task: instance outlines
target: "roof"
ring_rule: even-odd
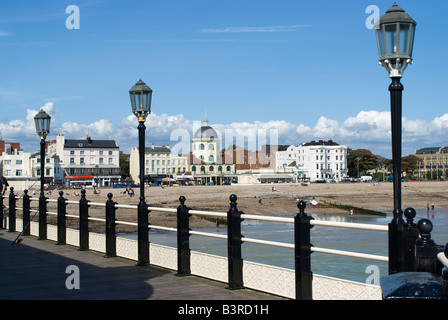
[[[421,148],[417,150],[415,154],[434,154],[439,153],[440,147],[428,147],[426,148]]]
[[[85,139],[65,139],[64,149],[65,148],[115,148],[119,148],[115,140],[94,140],[89,137],[91,136],[89,136]]]
[[[161,153],[165,153],[170,154],[171,152],[171,150],[169,148],[165,147],[145,147],[145,153],[149,153],[150,154],[154,153],[156,154]]]
[[[326,141],[326,140],[313,141],[304,143],[303,146],[319,146],[317,145],[326,146],[338,146],[339,144],[330,139],[331,140]]]
[[[203,126],[197,130],[194,134],[194,139],[203,140],[209,141],[212,140],[218,139],[218,135],[216,131],[210,126],[208,125],[208,121],[206,118],[203,122]]]

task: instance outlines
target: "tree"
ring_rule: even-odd
[[[130,156],[129,154],[125,154],[121,152],[120,153],[119,157],[120,165],[120,173],[122,180],[123,181],[124,181],[130,176],[129,165]]]
[[[364,149],[359,149],[353,150],[349,148],[347,151],[347,167],[349,176],[357,176],[362,174],[369,170],[375,169],[377,165],[378,161],[378,156],[372,154],[370,150]]]
[[[417,170],[418,163],[420,160],[417,156],[413,155],[409,155],[402,158],[402,172],[406,172],[406,174],[412,175],[415,170]]]

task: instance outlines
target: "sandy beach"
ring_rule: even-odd
[[[391,213],[393,209],[393,184],[388,182],[376,184],[356,182],[358,183],[343,183],[311,184],[307,186],[287,184],[229,185],[221,186],[192,186],[154,187],[146,188],[145,193],[147,203],[152,207],[177,208],[180,196],[186,196],[186,205],[195,210],[206,210],[227,213],[230,202],[228,197],[232,194],[236,194],[238,209],[247,214],[271,214],[294,213],[298,212],[297,199],[307,200],[316,199],[318,205],[307,205],[305,212],[311,216],[349,214],[348,210],[336,208],[324,203],[327,202]],[[417,209],[425,209],[427,204],[434,204],[436,208],[448,208],[448,181],[433,181],[431,182],[402,182],[402,209],[409,207]],[[100,194],[94,194],[92,189],[87,189],[86,194],[87,199],[95,203],[105,203],[107,199],[107,194],[112,192],[114,201],[120,204],[138,205],[140,189],[136,188],[134,197],[124,194],[125,189],[102,188]],[[152,211],[149,216],[150,224],[176,227],[176,213],[165,213]],[[136,222],[137,217],[135,209],[120,209],[116,213],[118,220]],[[200,227],[213,225],[214,223],[192,215],[191,227]],[[89,210],[89,217],[105,217],[104,207],[91,206]],[[80,201],[79,190],[63,190],[65,198],[72,201]],[[102,223],[92,221],[90,229],[101,232],[104,228]],[[136,228],[117,225],[118,232],[134,232]],[[67,207],[68,214],[78,215],[78,208],[72,204]],[[48,197],[55,200],[58,196],[58,191],[54,190]],[[55,204],[50,203],[48,210],[56,212]],[[71,223],[77,226],[77,220]],[[37,201],[32,203],[37,206]]]

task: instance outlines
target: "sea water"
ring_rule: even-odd
[[[387,232],[360,230],[334,227],[314,226],[311,230],[311,242],[313,246],[322,248],[364,253],[388,257],[388,236]],[[371,283],[373,271],[378,277],[388,276],[388,262],[343,256],[325,253],[313,252],[311,256],[311,267],[312,273],[365,283]],[[294,269],[294,253],[293,249],[250,243],[242,243],[242,255],[244,260],[292,269]],[[261,221],[245,220],[242,224],[241,228],[243,237],[294,244],[294,228],[293,224],[278,223]],[[445,245],[448,241],[448,209],[435,209],[430,211],[418,210],[414,223],[423,218],[431,220],[433,224],[433,230],[430,237],[439,245]],[[227,257],[227,240],[193,235],[189,237],[191,250]],[[315,220],[382,225],[388,225],[392,219],[392,213],[385,216],[357,215],[312,215]],[[149,237],[151,243],[173,247],[177,245],[176,233],[170,232],[155,232],[151,231]],[[219,228],[200,228],[201,232],[226,235],[227,231],[224,225]],[[295,214],[283,214],[284,217],[294,217]],[[125,237],[136,238],[136,233]]]

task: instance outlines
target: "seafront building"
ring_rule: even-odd
[[[33,189],[40,188],[40,178],[41,174],[40,161],[40,151],[33,154],[20,150],[20,144],[18,143],[11,147],[8,143],[4,145],[4,150],[0,156],[0,163],[1,171],[7,180],[10,186],[16,190]],[[48,148],[49,144],[48,142],[46,146],[44,183],[48,185],[59,184],[63,183],[64,176],[63,171],[60,165],[59,157],[55,153]]]
[[[418,164],[418,172],[419,176],[425,175],[428,172],[438,171],[441,170],[444,177],[446,177],[446,169],[448,165],[448,146],[444,146],[442,147],[432,147],[420,148],[415,151],[414,155],[418,157],[420,160]]]
[[[285,150],[276,152],[276,163],[275,167],[277,171],[290,171],[294,172],[299,182],[305,180],[311,181],[334,180],[339,181],[347,175],[347,147],[339,144],[331,140],[324,140],[305,142],[298,146],[291,145]]]
[[[162,182],[172,182],[177,180],[178,178],[185,177],[188,168],[187,157],[172,154],[169,145],[158,147],[153,143],[151,147],[145,148],[145,182],[153,184],[159,184]],[[138,184],[139,180],[139,148],[136,147],[131,150],[129,163],[131,180]]]
[[[66,186],[74,187],[111,186],[121,180],[119,157],[119,147],[115,140],[98,140],[94,139],[89,135],[84,139],[66,139],[64,134],[58,134],[56,140],[52,141],[50,148],[59,156],[61,166],[64,172]]]
[[[222,185],[220,184],[235,182],[236,176],[235,163],[226,158],[222,153],[220,139],[218,133],[209,125],[207,117],[205,118],[201,127],[194,133],[192,141],[192,152],[188,154],[189,172],[191,174],[191,178],[195,184],[209,184]]]

